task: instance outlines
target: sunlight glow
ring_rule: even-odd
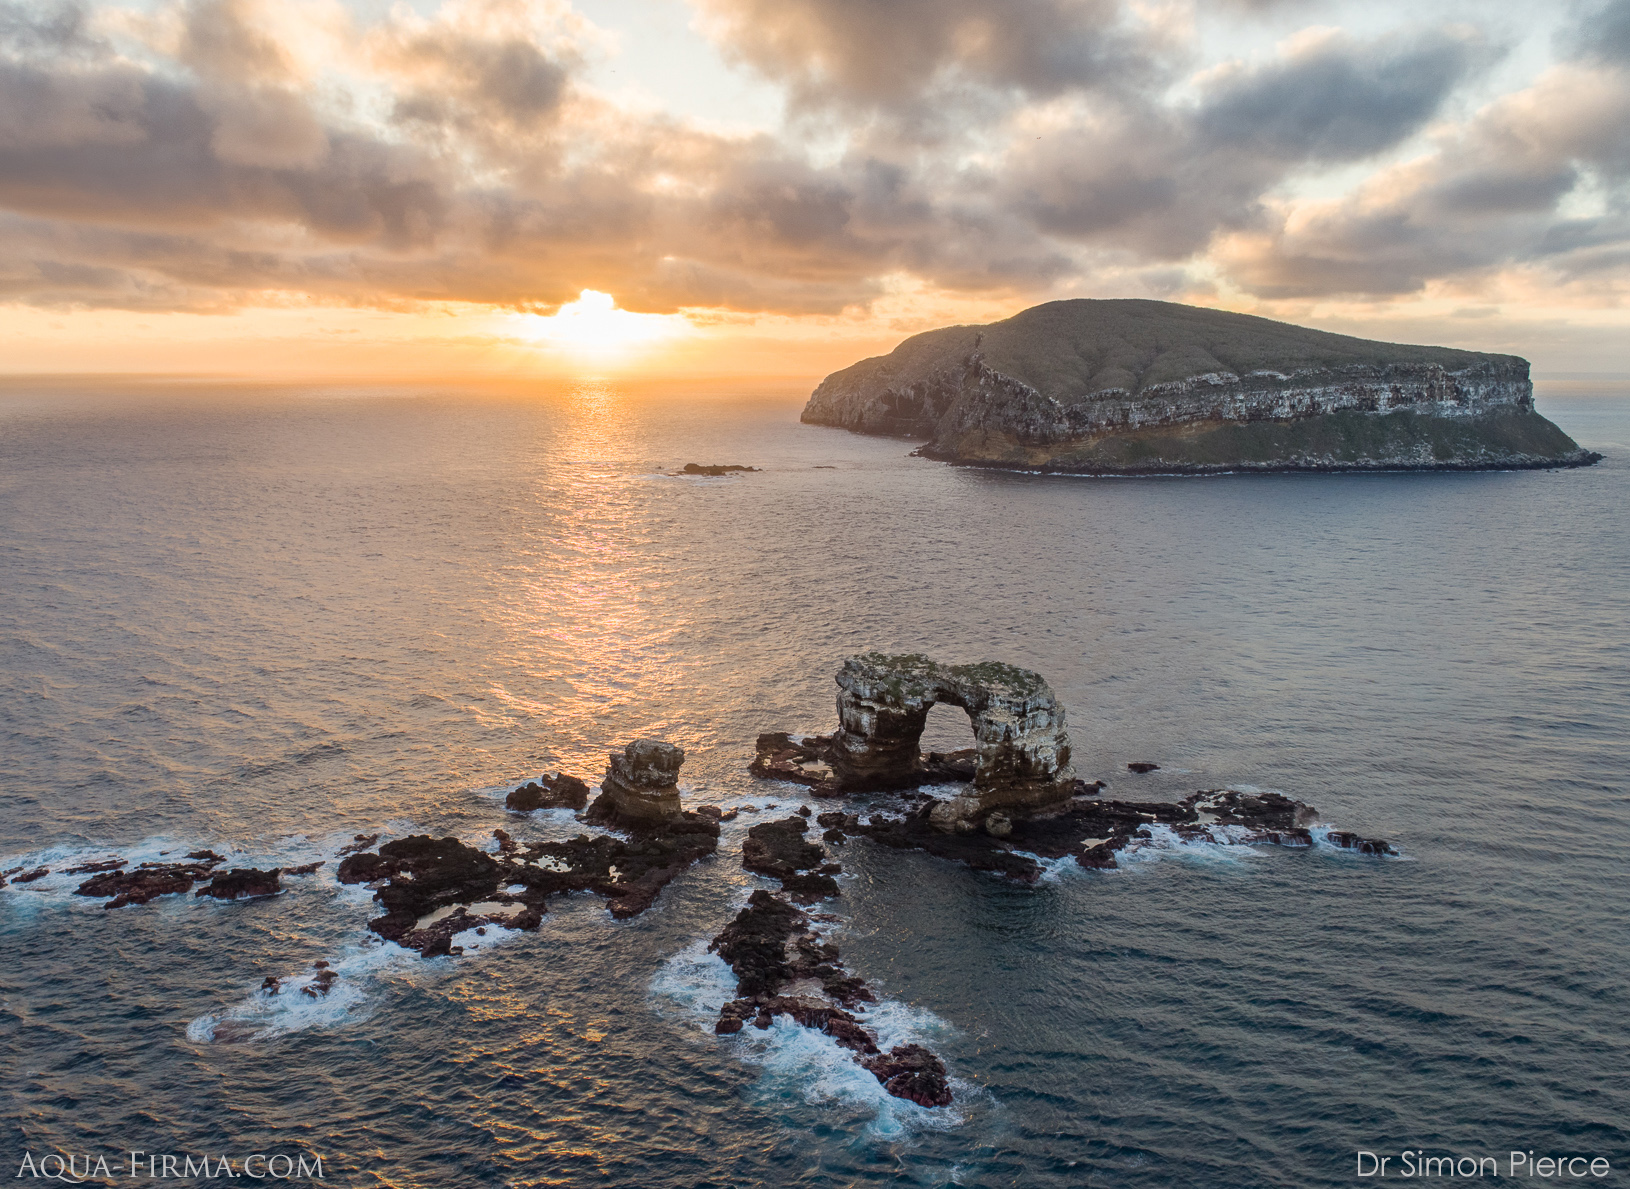
[[[520,335],[541,347],[551,349],[577,362],[601,364],[628,362],[658,346],[692,334],[695,329],[683,315],[640,314],[616,308],[615,299],[608,293],[584,288],[576,301],[565,303],[552,316],[516,315]]]

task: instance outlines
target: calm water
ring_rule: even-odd
[[[590,385],[546,394],[142,388],[107,394],[13,384],[0,399],[0,863],[235,848],[239,864],[331,860],[276,900],[228,905],[177,897],[114,912],[71,894],[72,876],[0,891],[0,1176],[27,1152],[318,1153],[332,1185],[395,1187],[869,1185],[1318,1186],[1354,1183],[1354,1150],[1503,1155],[1512,1148],[1608,1157],[1618,1185],[1630,1160],[1630,879],[1630,386],[1575,380],[1541,386],[1540,407],[1608,461],[1576,472],[1101,480],[972,473],[906,457],[907,444],[797,425],[802,392],[738,398]],[[925,857],[848,844],[839,940],[850,966],[880,988],[882,1032],[935,1045],[957,1077],[958,1105],[935,1113],[890,1098],[831,1044],[795,1027],[715,1039],[709,1024],[729,982],[701,949],[756,885],[736,859],[750,814],[728,827],[719,855],[670,886],[653,912],[619,925],[589,896],[559,902],[542,929],[459,958],[424,961],[366,943],[367,894],[333,881],[333,851],[356,832],[563,835],[576,830],[564,813],[516,827],[500,808],[506,785],[549,769],[598,778],[607,748],[652,733],[685,746],[687,795],[724,804],[797,803],[799,791],[745,777],[758,731],[831,727],[834,669],[866,647],[1012,662],[1042,671],[1067,707],[1079,770],[1127,797],[1247,784],[1312,801],[1327,821],[1395,842],[1401,860],[1232,848],[1166,848],[1107,875],[1069,869],[1022,889]],[[260,1001],[254,988],[323,958],[343,972],[329,1001]],[[764,473],[712,481],[661,476],[688,461],[754,463]],[[937,709],[932,743],[959,745],[967,722]],[[1163,771],[1135,779],[1123,765],[1146,757]]]

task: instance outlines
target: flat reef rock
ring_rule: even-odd
[[[1116,869],[1118,853],[1152,843],[1155,827],[1164,827],[1183,842],[1310,847],[1314,841],[1310,827],[1319,817],[1314,807],[1276,793],[1257,793],[1223,789],[1199,791],[1177,802],[1151,802],[1099,799],[1085,791],[1067,805],[1027,816],[993,815],[982,823],[964,822],[952,833],[936,827],[932,815],[941,802],[924,794],[908,794],[906,813],[868,815],[829,812],[818,816],[828,842],[839,843],[851,836],[862,836],[894,849],[923,851],[1023,883],[1035,883],[1043,871],[1038,859],[1073,858],[1082,868]],[[1329,845],[1367,855],[1392,856],[1398,852],[1387,842],[1332,829],[1324,834]]]
[[[198,858],[190,862],[166,864],[148,862],[129,870],[108,869],[94,875],[74,889],[76,895],[108,898],[103,907],[109,909],[147,903],[159,896],[184,893],[192,889],[194,883],[214,877],[213,868],[225,859],[210,852],[195,852]],[[243,869],[247,875],[253,869]]]
[[[662,826],[636,825],[629,839],[582,835],[566,841],[533,843],[523,848],[499,830],[500,851],[495,855],[453,839],[416,835],[383,844],[376,853],[355,853],[342,861],[336,875],[341,883],[371,885],[385,914],[368,922],[373,933],[429,957],[459,952],[450,939],[466,929],[494,925],[531,931],[539,928],[550,896],[585,890],[604,896],[613,917],[626,920],[650,907],[664,886],[698,860],[716,851],[719,826],[709,815],[684,813]]]
[[[927,438],[920,454],[960,464],[1096,474],[1203,473],[1243,470],[1499,469],[1582,466],[1599,461],[1534,409],[1528,361],[1514,356],[1369,341],[1244,315],[1156,301],[1083,299],[1046,303],[990,325],[949,327],[908,338],[890,354],[861,361],[826,378],[810,398],[801,420],[866,433]]]

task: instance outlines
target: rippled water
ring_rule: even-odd
[[[174,897],[107,913],[63,875],[0,891],[1,1176],[26,1152],[320,1153],[332,1185],[907,1185],[1304,1186],[1352,1182],[1355,1149],[1503,1154],[1514,1147],[1630,1160],[1626,841],[1630,815],[1630,387],[1578,380],[1541,386],[1540,407],[1608,461],[1576,472],[1098,480],[969,472],[907,457],[908,444],[797,425],[801,391],[747,397],[593,384],[551,393],[11,385],[0,397],[0,850],[4,867],[115,853],[136,860],[204,845],[259,864],[323,859],[356,832],[564,835],[578,828],[563,812],[515,826],[500,806],[508,784],[559,767],[595,780],[610,746],[653,733],[685,746],[687,796],[728,804],[798,803],[801,791],[745,776],[758,731],[829,729],[837,663],[868,646],[1037,668],[1067,705],[1080,775],[1108,777],[1114,796],[1173,796],[1220,784],[1277,789],[1317,805],[1325,821],[1395,842],[1401,860],[1245,848],[1157,847],[1110,874],[1059,866],[1036,888],[1014,887],[935,859],[849,842],[836,936],[852,969],[880,988],[879,1029],[936,1046],[956,1076],[957,1105],[935,1112],[892,1099],[830,1043],[792,1026],[716,1039],[710,1022],[730,983],[703,946],[758,883],[735,860],[750,814],[643,918],[615,924],[593,896],[559,902],[536,936],[495,932],[464,958],[426,961],[366,942],[367,892],[334,883],[333,863],[272,901],[226,904]],[[321,958],[342,972],[329,1000],[255,995],[264,976],[297,974]],[[664,476],[687,461],[753,463],[763,473],[715,480]],[[936,709],[931,743],[960,745],[967,721]],[[1147,757],[1163,770],[1133,778],[1124,763]]]

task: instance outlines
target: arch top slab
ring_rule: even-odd
[[[1043,805],[1069,797],[1070,749],[1064,714],[1046,681],[1036,672],[997,662],[950,666],[918,654],[891,655],[873,652],[847,658],[836,676],[839,726],[827,752],[836,782],[848,790],[900,787],[922,783],[922,761],[919,744],[929,709],[936,704],[956,705],[969,713],[977,753],[974,788],[980,810]]]

